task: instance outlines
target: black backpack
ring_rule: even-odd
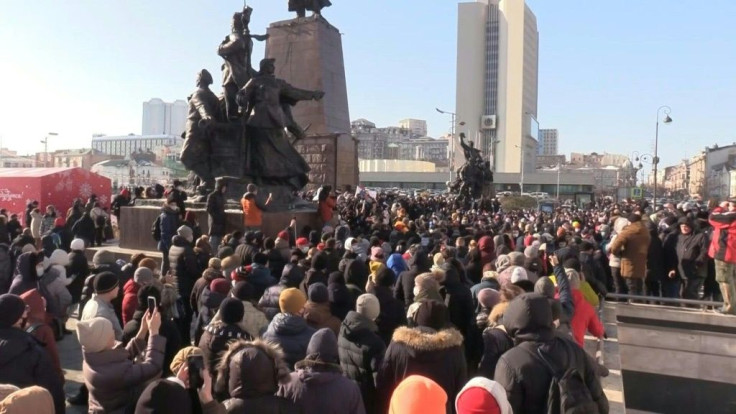
[[[537,348],[536,354],[552,375],[552,380],[549,387],[546,414],[599,414],[599,409],[598,404],[594,401],[585,381],[583,374],[575,367],[567,367],[563,369],[557,369],[543,354],[540,348]]]

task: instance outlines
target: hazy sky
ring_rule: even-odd
[[[725,0],[698,2],[654,0],[619,2],[556,0],[528,0],[537,17],[540,32],[539,119],[542,128],[559,128],[561,151],[652,152],[657,107],[670,104],[674,123],[660,130],[660,154],[665,164],[673,163],[707,145],[735,142],[732,104],[736,96],[736,24],[736,2]],[[185,98],[194,88],[195,72],[207,67],[219,83],[221,61],[215,47],[229,32],[230,15],[243,7],[240,0],[65,0],[3,1],[0,17],[0,74],[5,82],[4,97],[0,103],[0,134],[3,146],[25,153],[44,150],[40,141],[49,130],[61,134],[50,139],[50,149],[89,146],[92,133],[123,134],[141,132],[141,102],[156,96],[168,101]],[[456,2],[447,0],[333,0],[334,5],[323,13],[343,34],[351,118],[366,118],[384,127],[406,117],[428,119],[430,135],[438,136],[449,131],[449,118],[436,113],[434,107],[454,111],[456,52]],[[293,17],[286,9],[287,0],[253,0],[248,3],[255,9],[251,25],[252,33],[264,33],[268,23]],[[264,53],[259,43],[254,54],[255,60]]]

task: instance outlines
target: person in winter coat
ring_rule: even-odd
[[[226,233],[226,226],[227,218],[225,212],[225,199],[224,195],[227,191],[227,187],[224,180],[218,179],[215,186],[215,190],[207,196],[206,210],[208,217],[208,233],[213,252],[218,250],[223,237]]]
[[[180,226],[177,230],[177,235],[172,238],[172,245],[169,251],[169,259],[172,274],[176,277],[178,287],[180,295],[184,298],[190,298],[193,287],[197,279],[200,277],[203,270],[199,268],[196,256],[192,247],[193,237],[191,229],[186,226]],[[186,308],[190,314],[189,301],[185,300]]]
[[[584,348],[584,336],[587,330],[595,337],[601,339],[604,337],[605,333],[604,327],[598,317],[596,310],[584,298],[580,290],[581,280],[580,276],[574,269],[565,269],[572,291],[572,295],[574,306],[574,312],[570,322],[573,338],[577,344]]]
[[[467,255],[467,265],[465,266],[466,276],[474,285],[480,283],[482,278],[483,272],[483,265],[482,260],[481,253],[479,249],[475,248],[470,250]]]
[[[44,388],[50,392],[53,398],[56,414],[64,414],[65,408],[63,382],[48,353],[32,335],[23,331],[23,323],[28,317],[29,312],[24,302],[18,295],[4,294],[0,296],[0,384],[11,384],[21,388],[36,385]]]
[[[261,297],[267,288],[277,284],[277,280],[272,276],[268,267],[267,266],[267,256],[263,253],[259,252],[253,255],[253,263],[251,269],[251,271],[246,278],[249,284],[251,284],[255,290],[256,297]]]
[[[241,301],[244,307],[244,315],[238,323],[238,326],[252,338],[259,338],[268,326],[269,322],[265,315],[262,311],[255,307],[254,302],[257,298],[255,294],[255,289],[247,282],[237,282],[230,291],[230,297]],[[213,324],[222,320],[219,309],[212,320]]]
[[[126,264],[121,267],[121,285],[125,286],[129,280],[133,279],[135,272],[139,267],[142,260],[146,259],[146,254],[138,252],[131,255],[130,261]]]
[[[41,232],[41,227],[43,220],[43,216],[38,208],[36,208],[31,211],[30,218],[31,216],[31,222],[30,227],[32,236],[36,242],[36,246],[40,246],[40,241],[43,234]]]
[[[161,213],[153,224],[154,230],[154,237],[158,232],[157,247],[162,254],[162,264],[161,273],[164,274],[171,269],[169,254],[173,242],[173,238],[177,235],[177,230],[179,227],[179,212],[175,202],[169,202],[162,207]]]
[[[686,217],[681,217],[678,221],[678,230],[668,235],[663,244],[664,262],[668,277],[672,282],[668,287],[667,297],[679,298],[679,283],[674,282],[680,280],[683,284],[682,295],[683,299],[700,299],[699,292],[703,285],[706,276],[707,256],[708,249],[705,235],[700,232],[696,232],[692,220]]]
[[[427,253],[422,249],[418,249],[414,254],[409,264],[409,270],[405,271],[398,275],[397,281],[394,290],[394,297],[403,302],[406,310],[414,301],[414,292],[415,280],[417,276],[430,270],[431,264]]]
[[[326,272],[327,266],[327,256],[321,252],[314,255],[311,264],[311,268],[306,273],[304,279],[300,285],[301,290],[306,294],[308,294],[308,289],[311,284],[316,283],[322,283],[326,285],[328,281],[328,276]]]
[[[321,283],[314,283],[309,288],[309,293],[308,300],[304,306],[301,313],[308,325],[317,330],[324,328],[330,328],[337,336],[339,333],[341,320],[331,314],[329,303],[329,291],[325,285]]]
[[[85,383],[89,391],[89,413],[123,413],[136,402],[140,393],[147,382],[161,374],[166,339],[159,334],[161,318],[157,310],[151,316],[147,313],[136,337],[124,348],[116,347],[112,324],[105,318],[97,317],[77,323],[77,334],[83,353],[83,372]],[[148,334],[148,341],[144,340]]]
[[[628,219],[631,224],[622,231],[611,244],[611,249],[612,253],[620,254],[621,260],[621,275],[626,282],[629,294],[636,295],[643,295],[643,283],[646,276],[646,267],[648,250],[650,242],[650,235],[646,225],[641,219],[639,214],[634,213],[630,215]]]
[[[470,355],[469,343],[467,340],[471,334],[471,330],[474,324],[475,318],[472,296],[469,288],[462,283],[458,271],[452,266],[445,272],[445,279],[443,283],[445,294],[445,304],[448,309],[450,321],[463,335],[466,348],[466,355]]]
[[[54,316],[57,318],[65,325],[68,315],[68,309],[72,302],[72,298],[67,288],[73,279],[67,277],[67,273],[66,268],[69,264],[68,254],[60,249],[56,249],[52,254],[48,261],[50,266],[47,268],[41,278],[40,283],[45,285],[45,290],[51,296],[47,300],[47,309],[53,310]]]
[[[355,300],[349,291],[345,283],[343,272],[336,271],[329,274],[328,281],[328,288],[330,308],[332,314],[339,319],[343,320],[349,311],[355,307]]]
[[[141,326],[144,322],[144,317],[148,308],[147,302],[149,297],[153,297],[156,301],[157,305],[157,310],[161,313],[161,292],[154,286],[148,285],[143,287],[138,291],[137,298],[137,306],[131,318],[123,328],[122,344],[127,345],[130,341],[134,340]],[[169,367],[174,357],[183,344],[179,330],[174,322],[166,318],[162,318],[159,330],[160,335],[166,339],[166,343],[164,351],[164,360],[162,368],[164,376],[172,374]]]
[[[33,386],[20,389],[10,394],[5,398],[0,401],[0,413],[6,414],[45,413],[51,413],[55,412],[54,401],[49,391],[44,388],[37,386]]]
[[[285,266],[278,284],[270,287],[266,290],[258,302],[258,306],[265,314],[269,321],[273,319],[275,315],[280,312],[279,302],[279,298],[282,291],[289,288],[298,288],[304,277],[304,273],[298,265],[296,256],[293,256],[291,262]]]
[[[71,251],[68,255],[69,263],[68,274],[72,281],[67,287],[72,298],[72,303],[76,304],[80,302],[82,289],[84,285],[84,282],[90,273],[89,263],[84,253],[85,247],[83,239],[74,239],[70,245]]]
[[[493,414],[513,414],[504,388],[496,382],[484,377],[477,377],[470,380],[457,395],[455,402],[455,406],[457,414],[474,414],[478,413]]]
[[[291,381],[280,386],[276,396],[283,397],[295,403],[304,414],[340,414],[344,413],[365,414],[366,412],[358,384],[343,376],[340,368],[337,338],[333,332],[326,327],[314,333],[309,342],[306,352],[306,357],[296,364],[296,372],[291,373]]]
[[[93,273],[95,276],[105,272],[109,272],[115,275],[118,282],[118,286],[122,286],[120,282],[122,278],[121,266],[116,261],[115,255],[112,251],[105,249],[99,249],[95,254],[92,261],[93,265]],[[120,324],[122,327],[122,302],[123,294],[122,289],[118,289],[118,295],[111,300],[112,305],[114,309]],[[88,277],[88,281],[84,281],[87,286],[87,298],[91,297],[91,293],[95,292],[94,285],[95,277]]]
[[[708,219],[709,223],[713,228],[713,232],[708,252],[709,257],[713,258],[715,263],[715,277],[720,289],[723,299],[724,305],[720,312],[727,314],[736,315],[736,203],[730,202],[723,202],[711,212]]]
[[[496,239],[489,236],[482,236],[478,241],[478,249],[481,255],[481,263],[485,271],[485,266],[490,264],[494,262],[497,256],[497,247],[503,246],[503,243],[497,244]],[[499,239],[503,241],[503,238]]]
[[[466,381],[467,369],[463,348],[463,338],[460,332],[453,328],[448,328],[449,318],[447,307],[443,303],[431,300],[422,303],[416,313],[414,321],[416,328],[401,327],[396,330],[386,352],[377,377],[378,400],[381,408],[380,412],[386,412],[391,398],[391,393],[402,380],[412,374],[424,375],[438,383],[448,395],[448,401],[446,407],[447,413],[452,413],[454,408],[452,402]]]
[[[209,287],[206,287],[203,291],[198,304],[198,309],[197,318],[192,321],[189,334],[194,343],[199,343],[204,330],[211,322],[223,301],[228,297],[231,287],[230,283],[225,278],[213,280]]]
[[[7,293],[10,288],[12,282],[13,276],[13,260],[11,256],[10,250],[8,245],[0,243],[0,294]]]
[[[431,379],[420,375],[410,375],[400,382],[393,393],[390,401],[389,414],[447,414],[446,407],[448,403],[447,395],[441,386]]]
[[[626,294],[628,291],[625,280],[621,275],[621,256],[616,252],[612,251],[611,247],[618,236],[630,224],[628,219],[624,217],[618,217],[613,222],[613,234],[605,249],[609,256],[609,266],[611,270],[611,275],[616,293],[621,294]]]
[[[189,298],[190,305],[194,311],[196,315],[199,309],[198,306],[199,300],[204,289],[212,283],[216,279],[224,278],[220,259],[216,258],[209,259],[207,268],[203,272],[201,277],[194,283],[191,294]]]
[[[63,377],[57,345],[53,330],[47,321],[48,317],[46,313],[46,309],[43,297],[35,288],[20,296],[28,307],[28,316],[24,328],[26,332],[34,336],[47,351],[60,377]]]
[[[493,378],[496,366],[501,356],[507,351],[513,347],[513,340],[508,334],[503,323],[503,316],[511,300],[523,293],[522,289],[514,285],[502,287],[499,293],[499,302],[492,308],[488,318],[488,327],[482,332],[483,346],[483,353],[478,368],[478,375],[488,378]]]
[[[374,294],[378,299],[380,303],[380,314],[377,320],[379,334],[386,344],[390,342],[395,329],[407,322],[403,312],[404,308],[403,303],[393,297],[392,289],[394,277],[393,272],[388,268],[384,266],[372,279],[375,285],[368,293]]]
[[[42,217],[42,220],[40,228],[40,235],[42,236],[48,234],[54,227],[54,222],[56,218],[56,211],[53,205],[47,205],[45,213]]]
[[[309,326],[303,318],[299,315],[305,304],[307,299],[301,290],[294,288],[289,288],[282,291],[279,298],[280,313],[274,316],[266,331],[262,336],[262,339],[280,345],[285,355],[285,359],[290,369],[293,369],[294,365],[305,357],[309,341],[315,330]]]
[[[68,253],[70,250],[70,244],[74,237],[70,230],[65,226],[65,219],[61,217],[57,217],[54,222],[54,226],[50,233],[51,236],[55,238],[58,237],[60,244],[60,248]]]
[[[549,390],[552,377],[550,370],[541,359],[538,352],[553,366],[576,368],[583,378],[599,413],[608,413],[609,406],[598,376],[596,363],[586,352],[570,339],[554,335],[552,314],[547,297],[534,293],[525,293],[513,300],[509,305],[504,315],[504,322],[507,331],[517,345],[502,355],[495,370],[494,379],[504,388],[514,413],[537,413],[546,411]]]
[[[241,329],[237,324],[243,319],[244,309],[243,305],[240,300],[232,298],[226,298],[221,304],[219,310],[221,317],[220,321],[213,321],[204,329],[198,347],[203,351],[204,357],[205,367],[213,376],[216,381],[217,372],[216,368],[220,360],[221,355],[227,348],[229,341],[242,339],[249,340],[253,339],[249,334]]]
[[[145,267],[140,267],[135,272],[134,277],[124,284],[123,291],[122,313],[123,327],[132,319],[134,314],[139,308],[138,292],[139,292],[141,288],[154,284],[154,276],[152,271]],[[147,304],[145,300],[143,304]]]
[[[42,253],[28,252],[20,255],[17,261],[15,276],[8,292],[18,296],[28,291],[39,287],[38,283],[45,270],[43,262],[44,258]]]
[[[223,401],[228,413],[237,414],[265,413],[284,414],[299,414],[299,408],[292,402],[282,397],[276,396],[280,384],[287,384],[290,380],[290,372],[285,360],[283,352],[278,345],[260,340],[249,341],[239,340],[231,342],[228,348],[223,354],[217,368],[218,372],[217,376],[218,380],[214,387],[216,394],[228,397]]]
[[[356,310],[348,313],[341,325],[338,340],[338,351],[340,359],[340,365],[346,377],[354,381],[359,385],[367,413],[376,413],[378,408],[377,403],[376,379],[386,348],[384,342],[378,335],[378,328],[375,322],[380,313],[380,304],[375,296],[371,294],[364,294],[359,297],[356,306]]]
[[[72,226],[71,231],[74,237],[81,239],[85,241],[85,246],[91,246],[94,244],[95,236],[95,223],[90,216],[90,214],[85,212]]]

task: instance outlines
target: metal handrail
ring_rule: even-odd
[[[669,304],[680,305],[692,305],[714,307],[722,307],[724,302],[719,302],[700,300],[661,297],[649,296],[635,295],[611,293],[607,293],[606,299],[614,300],[619,299],[632,300],[646,302],[661,302],[668,306]]]

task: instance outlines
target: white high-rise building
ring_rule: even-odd
[[[535,16],[523,0],[478,0],[459,4],[458,21],[456,110],[456,131],[465,133],[491,162],[495,172],[517,172],[521,170],[522,152],[524,156],[524,170],[534,171],[537,152],[538,129],[537,114],[538,82],[538,48],[539,38]],[[462,151],[456,151],[456,164],[462,162]]]
[[[412,119],[410,118],[399,121],[399,127],[409,130],[413,136],[418,137],[423,137],[427,136],[427,124],[426,120]]]
[[[143,103],[142,130],[142,135],[172,135],[179,136],[184,132],[188,111],[188,104],[182,100],[177,100],[172,103],[168,103],[158,98],[154,98],[149,101]]]
[[[540,129],[539,134],[538,155],[558,155],[558,129]]]

